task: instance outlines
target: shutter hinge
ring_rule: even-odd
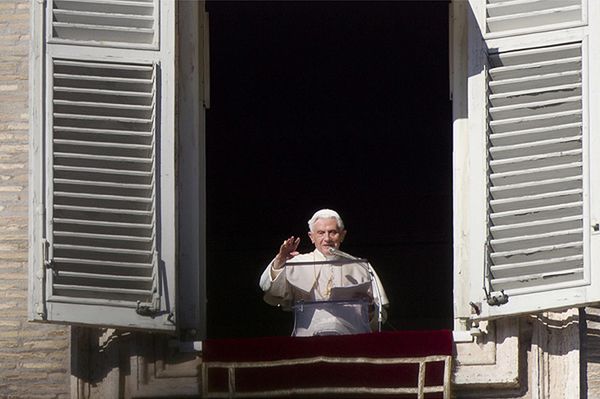
[[[483,285],[483,289],[485,294],[486,302],[491,306],[499,306],[508,303],[509,297],[508,295],[504,293],[504,290],[500,290],[499,292],[490,292],[492,287],[490,286],[490,291],[488,291],[488,284],[490,284],[490,278],[491,280],[490,271],[489,243],[484,244],[484,259],[485,269]]]
[[[139,301],[137,301],[136,309],[136,313],[142,316],[150,317],[154,317],[158,314],[158,309],[150,304],[143,304]]]
[[[42,263],[39,267],[38,272],[36,277],[39,281],[39,296],[35,304],[35,311],[38,316],[43,320],[47,320],[47,312],[45,300],[46,300],[46,273],[47,269],[53,265],[53,262],[49,261],[49,252],[50,244],[48,240],[44,238],[41,242],[42,244]]]
[[[508,295],[504,293],[504,289],[499,292],[492,292],[491,294],[487,294],[487,303],[491,306],[499,306],[508,303],[509,297]]]
[[[44,239],[42,244],[43,246],[43,263],[44,269],[52,269],[54,266],[54,260],[50,258],[49,252],[50,244],[48,240]]]

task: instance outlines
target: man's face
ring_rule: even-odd
[[[315,248],[325,255],[330,255],[329,250],[332,247],[338,249],[346,234],[346,230],[339,230],[336,219],[332,218],[328,218],[326,219],[317,219],[313,227],[313,231],[309,232],[308,234],[311,241],[315,246]]]

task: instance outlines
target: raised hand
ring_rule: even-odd
[[[284,265],[287,260],[291,259],[299,254],[297,250],[300,241],[300,237],[292,236],[285,240],[284,240],[280,247],[279,251],[274,260],[273,265],[273,269],[280,269]]]

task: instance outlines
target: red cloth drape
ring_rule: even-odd
[[[320,356],[339,358],[363,357],[384,359],[389,358],[410,358],[452,354],[452,331],[441,330],[439,331],[404,331],[338,336],[306,337],[269,337],[242,339],[208,339],[203,346],[203,360],[207,362],[254,362],[299,359]],[[374,388],[397,387],[416,387],[418,379],[418,364],[399,364],[327,363],[321,362],[316,364],[286,365],[275,367],[261,367],[236,370],[236,388],[237,392],[267,390],[282,390],[294,388],[329,387],[370,387]],[[427,363],[425,386],[444,385],[444,362]],[[209,372],[209,391],[220,391],[227,390],[227,371],[220,369],[214,369]],[[426,398],[441,398],[441,394],[428,394]]]

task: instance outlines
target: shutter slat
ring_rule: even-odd
[[[122,83],[127,84],[128,87],[136,83],[146,85],[150,85],[153,81],[145,77],[131,78],[130,77],[94,75],[75,75],[63,73],[54,73],[53,78],[59,81],[58,88],[67,88],[70,86],[65,86],[66,83],[80,83],[88,81],[91,82],[98,82],[105,85],[112,83]],[[143,68],[141,69],[127,69],[126,71],[148,72],[149,69]],[[69,64],[65,64],[65,66],[76,67],[76,65]]]
[[[544,47],[533,47],[517,51],[495,52],[488,54],[491,69],[511,66],[515,66],[519,69],[527,69],[527,65],[541,65],[551,65],[554,63],[549,61],[559,62],[565,59],[573,61],[581,59],[581,54],[580,50],[581,46],[580,42]]]
[[[118,240],[127,241],[150,242],[153,240],[153,237],[131,236],[120,235],[112,234],[98,234],[75,232],[77,233],[63,231],[61,232],[55,233],[55,237],[69,237],[88,238],[95,239]]]
[[[532,228],[544,228],[548,230],[552,230],[551,224],[552,225],[562,224],[566,222],[577,222],[581,223],[582,217],[581,215],[576,215],[563,218],[553,219],[530,222],[513,224],[503,225],[497,226],[499,225],[491,226],[490,231],[499,234],[493,237],[495,238],[498,237],[503,238],[500,234],[502,231],[523,229]],[[513,235],[520,235],[518,234],[509,232],[504,236],[505,238],[508,234]],[[522,235],[528,235],[526,234],[519,234]]]
[[[493,274],[499,278],[509,277],[516,274],[521,275],[536,274],[546,272],[551,272],[563,270],[564,268],[571,269],[578,267],[582,267],[583,263],[583,255],[577,255],[573,256],[550,259],[544,259],[535,261],[516,263],[509,263],[490,267]]]
[[[54,179],[55,184],[81,185],[83,186],[106,187],[118,188],[123,189],[138,189],[147,190],[152,189],[152,185],[148,184],[132,184],[117,182],[93,181],[80,180],[64,179]]]
[[[556,284],[568,282],[574,282],[583,278],[583,268],[577,268],[573,269],[569,269],[553,272],[523,275],[518,277],[494,279],[491,282],[501,290],[508,290],[520,288],[526,286],[531,288],[552,284]]]
[[[146,274],[153,272],[153,265],[150,263],[117,262],[115,261],[100,260],[69,258],[55,257],[55,262],[62,264],[64,269],[68,270],[68,266],[64,267],[65,265],[72,264],[79,266],[80,265],[85,265],[85,270],[95,270],[99,269],[103,270],[108,268],[113,270],[113,273],[117,273],[114,268],[122,269],[129,273],[131,269],[137,269]]]
[[[153,5],[151,0],[53,0],[53,1],[59,9],[66,9],[79,10],[94,11],[116,13],[145,13],[149,15]]]
[[[84,61],[68,59],[53,59],[53,65],[63,67],[68,67],[77,68],[73,74],[64,74],[65,77],[74,76],[87,76],[84,74],[94,74],[98,73],[98,70],[104,70],[111,69],[117,71],[131,71],[152,73],[154,69],[152,65],[136,64],[129,64],[105,62]],[[111,80],[111,77],[107,75],[107,79]]]
[[[144,15],[118,14],[114,13],[108,16],[104,13],[87,11],[65,10],[55,9],[53,14],[56,19],[56,23],[62,23],[67,25],[72,21],[76,22],[79,24],[95,26],[105,26],[109,25],[122,26],[129,26],[137,28],[145,28],[150,32],[152,32],[153,19],[152,16]]]
[[[523,262],[527,260],[531,261],[533,260],[557,258],[558,257],[564,257],[567,252],[571,256],[580,254],[583,244],[581,241],[576,241],[555,245],[549,245],[509,251],[497,252],[490,255],[498,264],[508,263],[509,259],[512,262]]]
[[[581,109],[581,96],[575,96],[573,97],[549,99],[551,100],[515,104],[499,107],[490,107],[489,114],[495,119],[499,118],[508,119],[512,119],[525,116],[538,115],[549,117],[553,114],[568,111]]]
[[[139,197],[112,195],[93,194],[74,192],[61,192],[55,191],[54,194],[56,197],[77,198],[86,198],[98,200],[119,200],[132,202],[143,203],[152,203],[154,202],[152,198]]]
[[[492,92],[496,93],[489,96],[490,102],[495,112],[501,111],[503,106],[510,107],[517,97],[520,102],[531,105],[552,99],[556,97],[557,93],[566,94],[566,98],[581,97],[581,83],[572,83],[553,86],[545,86],[526,89],[521,88],[517,89],[508,87],[498,87]]]
[[[79,245],[63,244],[54,244],[55,250],[65,250],[95,252],[102,252],[114,254],[125,254],[134,255],[151,256],[153,251],[132,249],[110,247],[92,246]]]
[[[494,120],[490,121],[489,126],[493,133],[505,133],[523,130],[548,127],[581,122],[582,119],[581,110],[579,109],[537,115],[516,117],[502,120]]]
[[[533,181],[503,186],[495,186],[489,189],[492,199],[523,197],[523,196],[532,195],[544,192],[554,192],[567,189],[575,189],[581,187],[583,179],[581,175],[558,179],[551,179],[539,181]]]
[[[522,197],[493,200],[489,200],[490,207],[490,211],[499,212],[536,207],[556,205],[558,204],[575,202],[581,200],[583,191],[581,188],[577,189],[551,193],[544,193]]]
[[[100,147],[114,149],[115,147],[128,149],[149,150],[153,149],[151,144],[122,143],[117,144],[113,142],[90,141],[74,140],[58,139],[54,139],[53,143],[61,145],[83,146]]]
[[[116,24],[115,16],[111,15],[110,17],[104,18],[96,18],[96,22],[102,21],[103,22],[108,22],[112,19],[115,24],[109,24],[105,25],[98,23],[92,24],[54,21],[53,27],[58,30],[71,30],[75,31],[80,30],[83,34],[100,33],[105,33],[109,32],[127,34],[137,34],[144,37],[151,35],[155,32],[152,28],[121,26]],[[68,14],[64,13],[60,15],[64,17],[69,16],[77,18],[81,14],[73,13]],[[132,19],[124,22],[134,22],[137,20],[132,18]]]
[[[152,93],[139,92],[135,91],[130,91],[101,89],[89,88],[69,87],[63,86],[61,87],[56,87],[55,90],[56,93],[64,92],[71,95],[75,93],[80,93],[84,95],[88,95],[107,96],[118,96],[135,97],[139,97],[145,99],[153,99]]]
[[[56,295],[67,295],[71,297],[79,296],[84,297],[90,297],[94,298],[97,293],[101,293],[110,298],[111,294],[115,295],[119,298],[145,297],[146,293],[146,290],[132,289],[101,287],[90,287],[79,285],[75,285],[55,284]]]
[[[55,9],[53,13],[57,22],[62,22],[75,21],[86,24],[93,24],[100,20],[104,21],[101,25],[109,24],[113,20],[118,26],[126,26],[129,24],[136,24],[135,27],[146,28],[152,28],[152,24],[154,20],[151,15],[144,15],[122,14],[113,13],[108,16],[104,12],[85,11],[61,9]]]
[[[561,244],[565,242],[571,242],[582,238],[583,231],[580,227],[576,229],[564,230],[552,232],[547,232],[547,231],[537,234],[522,236],[512,236],[505,238],[490,240],[490,245],[492,249],[498,253],[505,251],[514,251],[534,247],[541,247],[551,245]]]
[[[102,121],[132,123],[149,124],[153,121],[150,119],[132,118],[109,116],[96,115],[76,114],[58,113],[54,113],[54,117],[60,119],[67,119],[83,121],[87,123],[94,122],[102,123]],[[57,126],[61,126],[60,122]]]
[[[91,128],[78,127],[60,126],[56,126],[54,130],[56,134],[63,132],[72,133],[92,135],[100,135],[123,136],[132,136],[142,138],[150,138],[153,136],[152,132],[135,131],[121,130],[116,130]]]
[[[492,17],[487,18],[487,24],[489,32],[511,31],[530,28],[532,26],[549,26],[569,22],[581,20],[581,6],[573,6],[547,9],[547,10],[513,14],[504,16]]]
[[[490,171],[493,173],[504,173],[519,170],[529,170],[564,164],[568,164],[576,162],[581,162],[582,156],[582,149],[574,149],[558,152],[537,154],[512,158],[501,159],[489,161]]]
[[[111,109],[117,109],[123,111],[145,111],[147,112],[153,109],[153,105],[122,104],[117,104],[94,102],[72,101],[58,100],[54,100],[55,107],[57,106],[76,107],[80,107],[86,109],[91,108],[95,111],[100,112],[103,114]]]
[[[548,0],[490,0],[487,7],[488,15],[493,16],[510,15],[516,12],[522,13],[543,10],[548,8]],[[574,5],[579,4],[579,0],[560,0],[560,4],[563,6],[568,5]]]
[[[57,274],[60,277],[64,277],[84,279],[101,279],[106,280],[112,282],[124,281],[128,281],[146,283],[152,283],[152,277],[140,276],[130,276],[112,275],[89,273],[72,272],[64,271],[58,271]]]
[[[490,153],[494,159],[516,158],[530,154],[545,153],[555,153],[559,151],[565,151],[580,148],[582,138],[581,134],[576,136],[568,137],[544,140],[540,140],[523,143],[500,146],[492,146],[490,149]]]
[[[560,125],[546,126],[545,127],[501,133],[491,134],[489,135],[489,139],[491,146],[498,146],[523,143],[528,142],[547,139],[562,138],[575,135],[580,135],[582,124],[581,122]]]
[[[147,177],[152,176],[153,172],[152,171],[128,170],[123,170],[117,169],[88,167],[74,166],[55,166],[55,171],[66,171],[87,173],[110,174],[126,176],[143,177]]]
[[[521,208],[514,210],[506,211],[502,212],[490,213],[490,219],[494,226],[513,224],[526,223],[538,220],[557,218],[562,218],[575,215],[580,214],[583,204],[582,200],[571,203],[563,203],[556,205],[545,206],[529,208]]]
[[[499,93],[514,92],[530,90],[534,90],[542,87],[546,87],[550,84],[559,85],[557,86],[571,85],[580,81],[580,70],[567,70],[567,71],[555,73],[549,73],[541,75],[507,78],[491,82],[489,86],[491,93]]]
[[[504,57],[498,60],[504,64],[508,60],[509,65],[490,68],[488,72],[495,82],[502,82],[495,84],[500,84],[507,79],[515,79],[522,78],[526,76],[532,76],[539,79],[549,74],[558,74],[570,71],[575,72],[581,69],[582,56],[563,58],[522,64],[520,57],[512,60],[508,57]]]
[[[127,209],[103,208],[68,205],[54,205],[53,209],[60,210],[78,212],[96,212],[102,214],[110,213],[115,214],[134,215],[151,216],[154,211]]]
[[[582,173],[582,162],[572,162],[572,163],[553,165],[541,168],[527,169],[520,169],[498,173],[490,173],[489,177],[494,186],[512,184],[538,180],[545,180],[553,177],[558,178],[570,176]]]
[[[55,223],[74,224],[93,226],[120,227],[150,229],[153,227],[151,224],[135,223],[115,222],[100,221],[92,220],[83,220],[63,218],[55,218]]]
[[[80,153],[76,153],[56,152],[54,155],[55,158],[73,158],[79,160],[92,160],[100,162],[124,162],[131,163],[152,164],[153,160],[148,158],[130,157],[117,156],[88,154]]]

